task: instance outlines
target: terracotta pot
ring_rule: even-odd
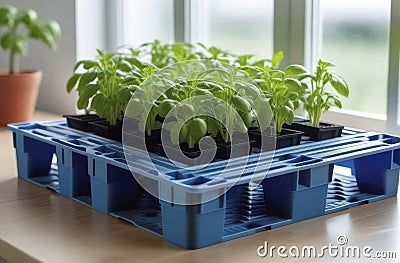
[[[31,118],[35,109],[40,83],[42,78],[42,71],[27,71],[16,74],[9,74],[8,72],[0,71],[0,125],[2,126],[10,123],[27,121]]]

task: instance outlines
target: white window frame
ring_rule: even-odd
[[[400,116],[399,112],[400,108],[400,100],[399,96],[400,94],[399,90],[400,88],[399,84],[400,66],[400,39],[397,37],[400,33],[400,1],[396,0],[392,0],[391,3],[390,31],[389,58],[389,69],[388,80],[387,117],[387,130],[390,132],[400,134]]]
[[[344,125],[362,129],[379,131],[400,134],[400,128],[399,123],[397,120],[398,116],[399,103],[400,101],[398,96],[399,84],[399,50],[400,44],[397,40],[396,33],[400,33],[399,19],[400,11],[400,6],[398,0],[391,0],[390,30],[389,37],[390,44],[389,57],[389,68],[387,88],[387,114],[383,115],[362,112],[344,109],[333,109],[323,115],[322,120],[339,123]],[[319,29],[313,33],[315,40],[313,41],[319,41],[318,48],[321,44],[321,29]],[[318,13],[319,8],[317,8],[312,11]],[[314,2],[320,2],[318,0]]]
[[[309,68],[315,68],[321,43],[321,30],[319,26],[319,0],[274,0],[274,51],[285,50],[285,64],[300,63]],[[400,0],[391,0],[390,34],[389,69],[387,87],[388,91],[387,100],[387,119],[369,114],[346,110],[331,110],[323,115],[322,120],[339,123],[357,128],[390,132],[400,134],[400,105],[399,79],[400,71],[400,39],[395,36],[400,34]],[[200,20],[204,11],[204,3],[200,0],[174,0],[174,38],[176,42],[189,42],[194,43],[201,42],[204,37],[204,22]],[[122,39],[120,34],[122,30],[117,28],[122,24],[116,18],[121,17],[121,0],[107,1],[113,3],[107,9],[114,13],[115,17],[111,15],[108,31],[115,32],[111,37],[117,42]],[[109,47],[114,46],[116,47],[118,43],[109,43]]]
[[[281,12],[278,17],[287,17],[288,21],[281,21],[275,19],[274,31],[280,33],[275,35],[275,50],[279,50],[279,47],[285,47],[289,52],[290,60],[286,63],[296,63],[300,62],[309,68],[314,68],[320,55],[322,34],[319,21],[319,0],[275,0],[275,12]],[[389,68],[387,88],[388,89],[387,100],[387,111],[386,118],[379,115],[342,109],[343,110],[333,109],[324,114],[322,120],[330,122],[340,123],[344,125],[363,129],[380,131],[400,134],[400,94],[399,90],[400,60],[400,39],[396,36],[400,34],[400,1],[392,0],[391,5],[390,30],[389,41],[390,41],[389,60]],[[281,24],[285,25],[290,25],[288,29],[282,28]],[[294,33],[303,32],[304,36],[299,36]],[[303,45],[299,45],[299,41],[304,41]],[[290,45],[296,44],[297,48]],[[297,41],[290,41],[295,38]],[[286,34],[281,34],[282,32],[286,32]]]

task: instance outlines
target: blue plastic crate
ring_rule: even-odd
[[[342,137],[320,142],[313,142],[304,137],[300,145],[276,151],[271,165],[263,166],[263,162],[272,157],[267,153],[259,153],[256,148],[248,159],[243,173],[232,188],[216,199],[196,205],[183,205],[162,201],[146,192],[131,174],[121,144],[92,134],[68,128],[65,121],[46,122],[8,125],[8,128],[13,131],[19,177],[39,185],[53,189],[63,195],[85,204],[97,210],[128,221],[185,248],[200,248],[232,239],[345,209],[358,205],[389,198],[397,195],[400,163],[400,138],[392,135],[349,129],[343,131]],[[134,168],[134,172],[146,179],[146,184],[168,200],[175,200],[182,197],[201,200],[212,193],[221,192],[235,180],[243,165],[245,157],[232,160],[232,166],[221,175],[219,181],[212,181],[226,166],[228,161],[216,161],[201,169],[191,171],[177,168],[165,158],[151,154],[152,163],[157,167],[156,171],[134,150],[125,154],[133,154],[139,161]],[[256,176],[263,178],[261,184],[255,189],[248,187],[256,165],[259,165]],[[345,175],[332,171],[339,167],[346,167],[350,175]]]

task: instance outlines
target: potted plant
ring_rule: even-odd
[[[204,53],[196,51],[196,47],[189,43],[162,44],[159,40],[154,40],[156,41],[143,44],[136,49],[134,48],[129,48],[131,52],[134,57],[138,57],[142,59],[146,59],[158,68],[163,68],[172,64],[185,61],[198,59],[205,58]]]
[[[299,81],[289,74],[294,68],[301,69],[301,66],[297,65],[292,65],[283,70],[273,70],[264,73],[263,79],[265,80],[264,84],[260,83],[260,87],[268,99],[269,97],[269,102],[275,121],[275,128],[270,127],[264,131],[251,131],[250,136],[255,139],[258,144],[262,136],[274,136],[276,133],[276,149],[287,147],[299,144],[303,133],[295,130],[283,128],[283,124],[291,124],[294,120],[294,112],[299,106],[301,98],[304,92],[304,87]]]
[[[146,74],[152,75],[152,70],[145,70],[153,67],[141,64],[138,60],[124,54],[114,53],[105,53],[99,50],[96,60],[83,60],[76,63],[73,74],[68,81],[66,86],[67,92],[71,92],[75,87],[79,94],[79,98],[77,102],[77,107],[88,112],[94,112],[99,116],[100,120],[90,122],[94,132],[105,137],[117,140],[121,140],[123,114],[131,97],[131,94],[141,82],[146,78]],[[83,117],[89,118],[87,114]],[[136,65],[143,66],[140,68]]]
[[[334,64],[319,59],[315,74],[308,74],[301,76],[310,80],[308,89],[306,91],[303,101],[304,109],[308,114],[309,120],[301,121],[293,123],[290,127],[294,129],[302,131],[314,141],[318,141],[337,137],[341,136],[343,126],[329,123],[320,122],[321,115],[332,107],[342,108],[342,104],[338,95],[345,97],[349,97],[349,87],[345,80],[331,70],[334,66]],[[327,89],[329,83],[333,89],[331,91]]]
[[[205,116],[194,116],[194,108],[191,102],[191,98],[200,95],[212,95],[207,89],[199,86],[199,82],[195,80],[190,80],[183,78],[178,78],[171,82],[163,83],[165,93],[160,97],[158,101],[155,101],[152,109],[156,110],[157,114],[163,121],[166,129],[164,131],[167,135],[164,139],[163,143],[160,147],[164,155],[167,147],[175,153],[171,157],[177,161],[190,165],[200,164],[195,160],[189,160],[199,157],[201,152],[199,146],[200,141],[208,132],[208,128]],[[150,111],[150,117],[154,118],[155,112]],[[181,158],[180,151],[182,151],[183,155],[190,159]],[[174,145],[180,149],[171,147]],[[145,127],[148,127],[147,122]],[[150,122],[152,125],[154,122]]]
[[[124,121],[124,129],[125,135],[124,143],[131,146],[152,152],[160,153],[161,133],[161,123],[158,119],[159,113],[159,106],[161,102],[154,99],[157,90],[161,91],[168,83],[163,82],[152,85],[144,83],[141,87],[137,86],[134,92],[135,96],[130,100],[125,112]],[[161,98],[168,99],[165,95]],[[125,122],[129,119],[129,123]],[[146,140],[143,142],[143,138]]]
[[[308,72],[302,65],[290,65],[284,70],[277,69],[283,57],[283,52],[276,52],[272,60],[260,60],[254,64],[257,65],[241,67],[246,72],[257,82],[260,88],[268,100],[275,120],[275,127],[269,127],[264,130],[252,128],[249,132],[249,136],[256,141],[256,145],[260,148],[262,137],[267,137],[276,136],[276,149],[278,149],[299,144],[303,133],[295,130],[283,128],[284,125],[293,123],[295,116],[294,112],[299,106],[302,98],[305,92],[305,86],[297,79]]]
[[[0,71],[0,112],[2,112],[0,119],[0,125],[4,125],[8,123],[28,120],[33,114],[36,103],[39,88],[42,76],[42,71],[28,71],[26,70],[20,71],[17,58],[21,55],[26,55],[28,50],[28,40],[32,39],[42,42],[52,49],[56,49],[56,38],[60,37],[61,31],[59,24],[53,20],[39,20],[37,14],[33,9],[18,9],[12,6],[0,7],[0,43],[1,47],[4,51],[9,52],[9,66],[8,71]]]
[[[214,153],[211,149],[203,151],[205,154],[201,160],[197,159],[201,154],[200,142],[208,133],[208,124],[206,120],[206,116],[196,116],[190,119],[180,118],[194,111],[193,106],[185,103],[180,103],[174,109],[174,115],[177,120],[170,121],[165,125],[166,129],[165,132],[167,136],[163,138],[163,144],[161,147],[163,154],[168,150],[173,153],[170,157],[175,160],[188,165],[196,165],[211,161],[214,157]],[[184,156],[179,155],[181,151]]]
[[[127,112],[127,116],[139,120],[140,132],[145,132],[146,144],[148,136],[152,136],[159,128],[156,116],[160,117],[163,121],[168,134],[167,139],[174,145],[178,145],[185,156],[194,159],[200,155],[200,147],[199,142],[206,136],[212,136],[216,141],[218,146],[217,157],[224,159],[229,158],[231,139],[231,134],[227,131],[241,132],[247,136],[247,126],[239,119],[250,113],[252,109],[247,99],[234,89],[234,82],[229,85],[223,81],[213,81],[213,73],[219,73],[226,78],[230,73],[222,69],[216,69],[195,71],[191,77],[187,79],[182,77],[175,78],[174,69],[170,72],[168,67],[155,76],[156,82],[147,83],[135,90],[135,98],[131,100]],[[229,105],[240,114],[230,114],[224,106]],[[195,114],[193,106],[205,115]],[[139,142],[131,138],[133,146]],[[225,120],[225,125],[216,120]],[[200,102],[197,96],[202,96]],[[164,90],[163,94],[157,94]],[[214,106],[220,104],[220,108]],[[139,148],[146,146],[142,144]],[[178,138],[173,137],[179,134]],[[259,93],[253,97],[258,97]],[[203,65],[201,69],[207,66]],[[249,153],[248,149],[245,154]]]
[[[207,136],[212,137],[216,143],[216,152],[213,152],[213,147],[211,143],[203,150],[204,155],[202,160],[206,162],[213,159],[215,153],[218,159],[227,159],[231,156],[232,147],[235,147],[235,154],[242,155],[248,155],[250,150],[248,146],[240,143],[236,145],[232,146],[232,137],[231,132],[235,133],[234,137],[240,133],[245,134],[247,127],[240,125],[241,121],[239,121],[240,115],[235,115],[230,110],[226,111],[224,103],[220,107],[216,106],[216,98],[212,97],[208,98],[204,97],[200,101],[196,100],[189,103],[176,101],[169,99],[163,101],[160,105],[160,114],[167,115],[162,112],[173,111],[172,115],[174,119],[167,122],[165,126],[168,134],[167,141],[174,145],[179,145],[179,148],[186,157],[193,159],[199,157],[201,153],[200,141]],[[239,95],[234,95],[228,101],[233,108],[238,106],[242,102],[238,102]],[[194,108],[199,109],[199,112],[207,113],[207,115],[196,115]],[[179,153],[175,153],[173,157],[178,157],[176,160],[182,162],[179,157]],[[194,163],[184,159],[183,163],[190,164],[200,164]],[[219,120],[225,120],[224,124]]]
[[[255,120],[255,116],[253,107],[255,98],[261,94],[245,94],[245,91],[249,92],[250,90],[248,83],[242,82],[235,76],[236,72],[230,72],[229,68],[220,70],[223,81],[220,83],[214,83],[211,87],[212,95],[223,102],[211,109],[212,111],[212,116],[216,116],[217,118],[208,117],[207,120],[210,132],[216,140],[217,148],[217,157],[221,159],[228,159],[234,153],[235,157],[247,155],[251,152],[251,147],[246,143],[247,137],[247,132],[249,127],[253,126]],[[220,123],[222,119],[225,123]],[[239,91],[242,87],[244,89],[239,92]]]

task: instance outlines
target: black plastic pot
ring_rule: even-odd
[[[328,123],[320,122],[320,126],[318,127],[311,126],[308,120],[303,121],[295,122],[293,124],[285,126],[288,128],[301,131],[305,133],[306,136],[309,136],[312,141],[318,141],[330,139],[338,137],[340,137],[342,133],[344,126],[333,124]]]
[[[220,137],[216,138],[217,150],[216,157],[220,159],[224,159],[225,160],[231,158],[231,154],[233,153],[233,158],[243,156],[249,155],[251,153],[252,149],[252,145],[254,145],[254,139],[253,141],[250,137],[248,142],[247,144],[246,139],[247,135],[245,134],[237,133],[232,136],[237,136],[239,142],[232,144],[232,142],[226,142]]]
[[[151,135],[148,135],[143,132],[140,132],[136,130],[130,132],[126,130],[124,130],[125,134],[124,135],[124,144],[128,146],[130,146],[151,152],[158,154],[161,154],[160,144],[161,142],[161,129],[156,129],[158,130],[152,130],[152,131]],[[143,142],[143,137],[144,139],[144,145]]]
[[[108,121],[106,120],[101,120],[99,121],[91,122],[94,133],[100,136],[110,139],[118,141],[122,141],[122,124],[123,123],[119,122],[115,125],[110,125]]]
[[[139,127],[138,126],[139,120],[126,116],[123,119],[123,123],[124,131],[132,133],[134,132],[138,132],[139,131]]]
[[[231,153],[232,153],[236,154],[232,157],[234,158],[237,157],[246,156],[250,154],[252,150],[252,148],[251,144],[241,143],[234,144],[222,142],[218,142],[217,145],[217,152],[216,157],[220,159],[224,159],[225,160],[231,158]]]
[[[261,149],[261,144],[262,140],[267,145],[263,145],[263,150],[270,150],[279,149],[292,146],[299,145],[301,140],[301,138],[304,132],[300,131],[283,128],[280,134],[275,135],[267,131],[262,134],[259,130],[253,129],[249,130],[248,134],[250,138],[254,141],[254,146]]]
[[[104,120],[104,118],[100,118],[98,115],[94,114],[86,114],[84,115],[65,115],[63,116],[67,119],[67,123],[68,127],[76,129],[87,132],[93,132],[92,125],[89,123],[97,121]]]
[[[280,134],[277,135],[276,143],[277,147],[277,149],[298,145],[300,144],[302,135],[304,135],[304,132],[296,130],[289,129],[283,128]]]
[[[157,130],[152,130],[151,135],[147,135],[146,133],[145,138],[146,146],[149,152],[160,153],[161,151],[161,146],[160,148],[161,140],[161,129],[155,129]]]
[[[208,163],[214,160],[214,150],[210,148],[206,150],[201,151],[199,146],[197,143],[193,148],[189,148],[187,143],[179,143],[179,150],[174,148],[163,145],[161,145],[162,156],[167,157],[173,160],[190,166],[204,164]],[[167,149],[172,155],[167,156],[165,152]],[[201,153],[203,155],[200,157]],[[184,156],[180,155],[183,154]],[[183,157],[186,156],[187,158]]]

